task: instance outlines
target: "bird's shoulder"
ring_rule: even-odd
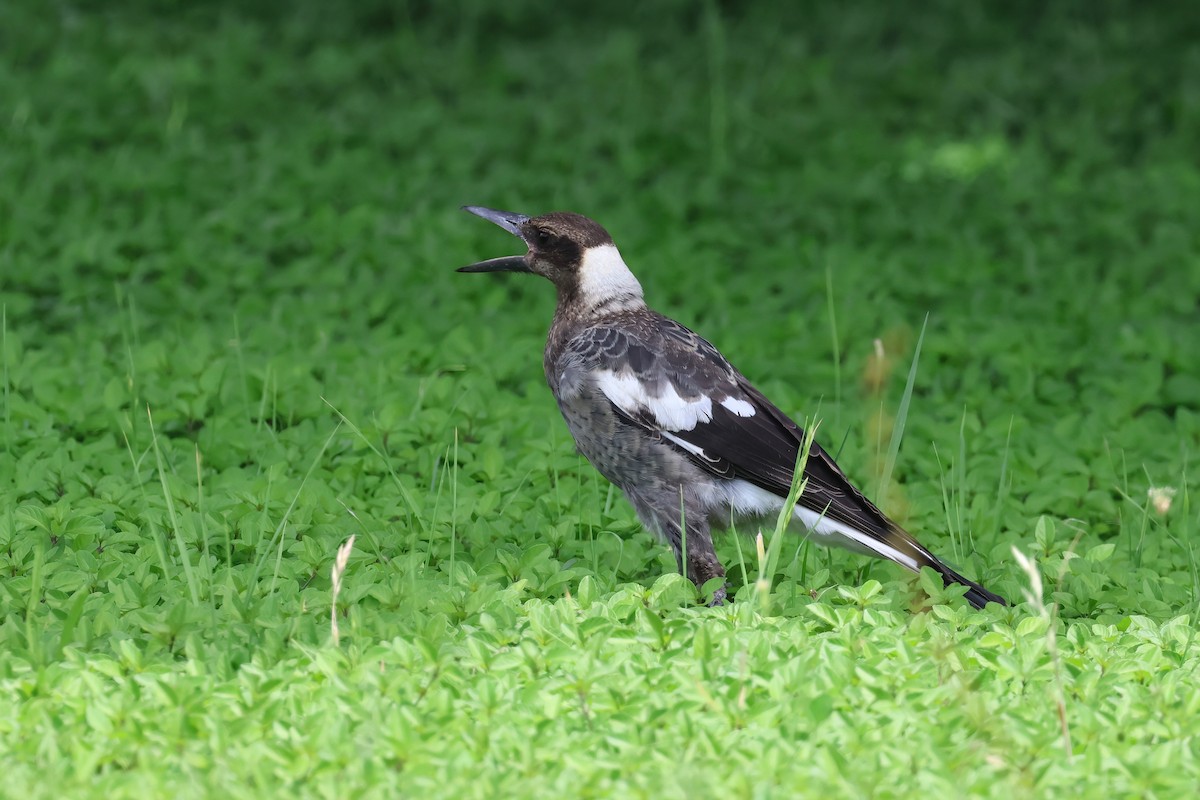
[[[682,324],[670,318],[649,310],[614,314],[563,331],[555,348],[562,358],[574,358],[591,367],[618,368],[637,373],[646,373],[654,370],[685,371],[705,370],[731,374],[735,371],[721,353],[709,342]]]
[[[636,383],[649,398],[671,393],[694,399],[702,395],[716,394],[718,400],[736,391],[739,375],[719,351],[708,341],[677,321],[652,311],[643,309],[633,312],[622,312],[562,331],[556,339],[552,336],[547,355],[547,369],[563,377],[587,378],[594,382],[611,383],[616,380],[631,389]]]

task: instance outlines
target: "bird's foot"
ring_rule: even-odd
[[[718,607],[724,605],[727,598],[727,593],[726,586],[724,583],[713,592],[711,601],[707,605],[710,607]]]

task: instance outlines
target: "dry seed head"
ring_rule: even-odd
[[[338,549],[331,573],[332,588],[331,607],[331,633],[335,647],[339,645],[340,637],[337,616],[337,598],[341,589],[343,575],[346,569],[356,536],[352,534]]]
[[[1012,552],[1019,566],[1028,576],[1030,583],[1030,589],[1021,589],[1028,601],[1039,608],[1043,605],[1043,587],[1041,575],[1033,559],[1020,551],[1017,547],[1012,546]]]
[[[1165,486],[1161,487],[1150,487],[1147,492],[1149,501],[1151,506],[1158,515],[1165,516],[1170,510],[1176,491],[1174,487]]]

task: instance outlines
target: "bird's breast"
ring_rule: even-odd
[[[559,408],[580,452],[606,478],[621,488],[664,482],[687,482],[694,467],[675,449],[664,443],[661,438],[618,415],[609,400],[596,386],[582,386],[580,391],[569,397],[558,397]]]

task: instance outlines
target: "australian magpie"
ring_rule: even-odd
[[[681,324],[646,307],[641,286],[602,226],[576,213],[556,212],[534,217],[470,205],[464,209],[496,224],[525,241],[526,254],[492,259],[461,268],[459,272],[525,272],[547,277],[557,288],[557,303],[543,359],[546,378],[581,453],[628,498],[643,523],[672,546],[681,569],[699,586],[725,572],[713,549],[710,528],[733,519],[777,514],[787,500],[805,431],[759,392],[710,343]],[[928,565],[946,582],[967,585],[966,599],[977,607],[1004,599],[951,569],[882,512],[855,487],[821,445],[812,442],[804,469],[806,483],[792,514],[819,543],[840,546],[895,562],[915,572]],[[725,598],[723,587],[713,596],[716,604]]]

